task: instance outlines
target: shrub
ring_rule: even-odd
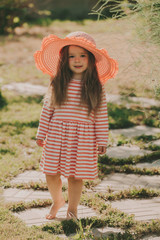
[[[7,99],[6,101],[5,96],[4,98],[2,94],[0,90],[0,109],[1,109],[5,106],[7,105]]]
[[[14,29],[15,28],[22,25],[24,23],[30,21],[35,20],[40,17],[42,18],[43,17],[47,15],[49,11],[41,11],[35,7],[35,0],[34,1],[30,0],[1,0],[0,5],[0,34],[12,33]]]
[[[146,38],[154,42],[155,43],[160,44],[160,37],[159,39],[160,33],[160,24],[159,26],[160,18],[160,1],[158,0],[118,0],[114,1],[110,0],[99,0],[94,8],[92,9],[92,13],[98,15],[98,19],[101,16],[106,16],[105,12],[107,8],[108,9],[109,9],[112,14],[112,17],[118,18],[130,15],[136,13],[139,18],[139,22],[138,31],[143,38],[145,37]],[[94,9],[98,6],[96,5],[101,5],[96,9]]]

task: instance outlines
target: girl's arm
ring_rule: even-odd
[[[49,126],[50,121],[52,116],[54,112],[54,108],[49,107],[46,101],[43,106],[40,118],[39,125],[36,137],[36,139],[40,140],[44,140],[48,132]]]
[[[108,117],[107,104],[105,91],[103,86],[102,88],[102,98],[100,106],[96,112],[95,115],[95,129],[97,142],[100,154],[102,154],[104,153],[104,149],[106,149],[108,142],[109,129],[108,124]],[[105,148],[101,149],[101,147],[102,146]]]

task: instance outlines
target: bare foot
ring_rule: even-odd
[[[68,211],[67,212],[67,218],[68,220],[71,219],[77,220],[77,214],[75,213],[73,214],[72,212]]]
[[[49,214],[46,215],[46,219],[50,220],[55,218],[58,211],[63,205],[64,207],[65,201],[64,199],[60,199],[62,200],[55,204],[51,204],[53,205],[51,206]]]

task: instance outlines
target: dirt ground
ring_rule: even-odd
[[[94,37],[98,47],[101,48],[106,48],[110,56],[118,61],[119,65],[119,72],[115,78],[108,81],[105,86],[108,93],[136,96],[154,97],[154,87],[160,77],[159,64],[160,66],[159,48],[149,42],[140,40],[135,30],[135,26],[134,19],[128,21],[127,19],[122,20],[109,20],[97,22],[88,21],[79,23],[66,21],[62,22],[55,21],[51,26],[45,27],[34,26],[29,28],[28,27],[16,28],[16,36],[0,37],[0,85],[13,82],[28,82],[36,84],[48,85],[48,76],[43,74],[38,70],[35,67],[33,56],[34,52],[40,49],[42,38],[50,34],[55,34],[61,37],[63,37],[70,32],[80,30],[88,32]]]

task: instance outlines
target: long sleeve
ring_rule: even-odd
[[[38,139],[44,140],[48,132],[49,124],[52,116],[54,112],[54,108],[50,108],[47,104],[47,102],[45,102],[43,106],[40,118],[39,125],[36,137]]]
[[[98,146],[107,146],[108,140],[109,131],[108,122],[108,118],[107,103],[106,99],[105,92],[104,88],[102,86],[102,98],[100,106],[96,112],[95,115],[95,129],[97,142]]]

